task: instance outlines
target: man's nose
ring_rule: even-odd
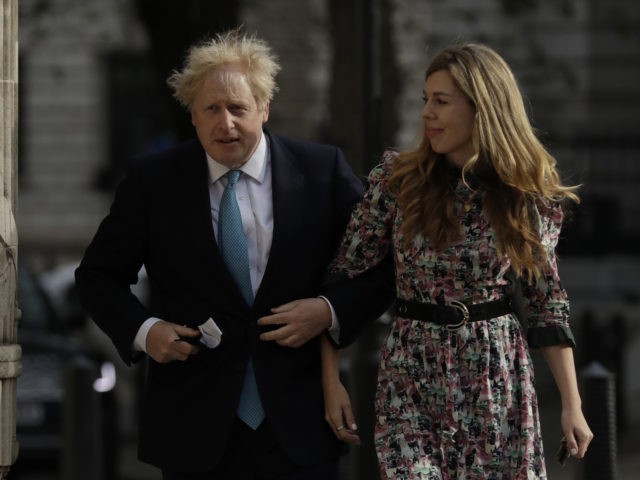
[[[224,109],[220,112],[219,122],[219,126],[224,129],[229,130],[234,128],[234,117],[228,110]]]

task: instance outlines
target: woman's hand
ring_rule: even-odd
[[[580,407],[563,408],[561,416],[561,427],[567,443],[567,448],[571,456],[578,458],[583,458],[592,439],[593,435],[587,423],[582,411]]]
[[[354,418],[348,393],[340,380],[339,369],[339,351],[333,346],[325,335],[321,335],[322,382],[325,407],[325,419],[329,424],[337,438],[345,442],[357,445],[360,445],[360,438],[357,433],[357,428]]]
[[[357,431],[357,426],[355,422],[348,393],[339,379],[335,378],[329,380],[323,379],[323,389],[325,405],[325,419],[329,424],[337,438],[342,441],[356,445],[360,445],[361,441]]]
[[[560,393],[562,407],[561,422],[561,427],[566,440],[568,452],[572,457],[583,458],[592,439],[593,435],[582,412],[580,396],[578,390],[572,347],[564,345],[543,347],[542,352],[550,368]]]

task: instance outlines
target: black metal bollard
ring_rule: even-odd
[[[380,480],[379,469],[374,444],[374,432],[375,416],[374,401],[377,382],[376,376],[377,368],[377,354],[379,346],[377,339],[377,328],[369,328],[349,350],[349,359],[350,370],[346,376],[351,394],[353,407],[358,426],[358,430],[362,443],[359,447],[351,447],[349,456],[350,460],[346,471],[340,477],[344,480],[357,479]]]
[[[93,389],[93,383],[96,377],[95,367],[87,362],[79,359],[70,363],[65,370],[65,399],[63,417],[63,451],[61,460],[62,480],[103,480],[104,471],[102,441],[100,430],[100,409],[97,394]]]
[[[583,461],[577,463],[577,479],[584,480],[613,480],[617,478],[617,440],[616,417],[616,386],[615,375],[609,371],[598,362],[591,362],[581,373],[584,392],[584,413],[594,434],[594,438]]]

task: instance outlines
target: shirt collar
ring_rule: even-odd
[[[261,184],[264,179],[267,165],[267,156],[269,152],[266,137],[263,132],[257,146],[253,153],[247,162],[239,168],[241,171]],[[216,161],[208,154],[206,154],[210,183],[213,184],[226,174],[230,169]]]

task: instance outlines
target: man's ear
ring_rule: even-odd
[[[269,102],[266,102],[263,109],[263,124],[267,122],[269,115]]]

